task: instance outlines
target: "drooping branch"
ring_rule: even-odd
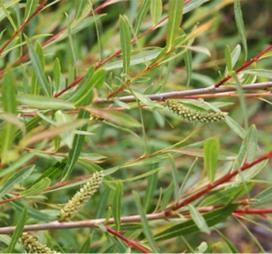
[[[218,88],[211,87],[195,89],[176,91],[154,94],[147,95],[145,96],[154,101],[163,101],[167,99],[180,99],[192,96],[202,95],[215,94],[227,92],[236,91],[236,87],[234,86],[226,86],[222,87],[218,87]],[[267,89],[272,87],[272,82],[264,82],[260,83],[250,84],[243,85],[243,89],[246,93],[246,91],[261,90]],[[123,96],[121,97],[116,97],[115,99],[122,102],[135,102],[136,100],[135,96]],[[97,99],[95,102],[96,104],[111,103],[115,100],[109,99]]]

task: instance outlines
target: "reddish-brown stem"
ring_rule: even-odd
[[[131,240],[126,237],[121,233],[118,231],[111,228],[112,227],[105,226],[107,231],[108,232],[118,238],[124,242],[130,247],[132,247],[137,250],[141,252],[142,253],[151,253],[151,251],[144,247],[138,242],[133,240]]]
[[[16,37],[27,25],[38,13],[42,11],[42,10],[46,4],[48,0],[45,0],[41,2],[33,13],[23,21],[23,22],[19,27],[17,30],[15,30],[11,37],[8,39],[0,49],[0,56],[3,52],[8,46]]]
[[[188,96],[195,96],[204,95],[208,96],[210,94],[215,94],[229,92],[236,91],[236,87],[232,86],[225,86],[217,88],[211,87],[186,90],[174,91],[169,92],[161,93],[146,95],[150,100],[157,101],[163,101],[169,99],[177,99],[188,98]],[[247,91],[258,90],[262,89],[263,90],[268,89],[272,87],[272,82],[261,82],[263,83],[247,84],[243,85],[242,89],[246,92]],[[118,100],[124,102],[135,102],[136,100],[135,96],[123,96],[121,97],[117,97]],[[98,99],[94,102],[98,104],[105,103],[111,103],[114,101],[107,99]]]
[[[271,151],[267,153],[257,158],[257,159],[250,163],[244,163],[242,167],[241,168],[228,173],[222,177],[215,181],[203,187],[203,188],[187,198],[180,202],[175,203],[165,210],[165,215],[169,215],[170,214],[174,211],[179,209],[189,204],[203,196],[218,186],[230,181],[233,177],[239,174],[239,173],[247,170],[259,163],[265,160],[270,159],[272,158],[272,151]]]
[[[240,209],[236,209],[235,212],[237,214],[254,214],[258,215],[271,214],[272,212],[272,208],[238,208]]]
[[[235,71],[236,74],[240,73],[242,71],[255,62],[256,62],[264,55],[268,52],[272,50],[272,45],[270,45],[261,51],[256,55],[250,59],[245,62],[244,63],[244,64],[237,69]],[[220,86],[231,79],[233,77],[230,75],[228,75],[221,80],[212,86],[214,86],[216,88]]]
[[[36,224],[24,225],[24,231],[29,231],[50,230],[62,229],[83,228],[89,228],[96,227],[100,224],[109,225],[114,224],[115,222],[114,218],[102,218],[98,219],[84,220],[78,221],[64,222],[52,221],[54,222]],[[272,208],[237,208],[233,213],[233,215],[251,214],[260,215],[272,214]],[[166,217],[164,212],[160,212],[156,213],[153,213],[145,215],[149,221],[154,220],[159,220],[173,218],[177,218],[180,216],[178,213],[174,213],[170,216]],[[120,218],[122,223],[136,223],[141,221],[141,215],[131,215],[129,216],[123,216]],[[16,228],[15,226],[9,226],[7,227],[0,227],[0,234],[8,234],[14,232]],[[219,206],[211,206],[207,207],[202,207],[197,210],[202,213],[209,212],[215,209],[219,208]],[[186,216],[188,213],[188,211],[185,211],[180,213]],[[240,205],[244,205],[241,202]]]
[[[2,200],[0,200],[0,205],[13,201],[23,198],[22,197],[21,195],[17,195],[17,196],[10,198]]]
[[[133,38],[131,41],[131,45],[132,44],[136,43],[137,40],[141,38],[148,33],[153,31],[157,29],[160,25],[168,19],[168,16],[166,16],[157,24],[151,27],[145,31],[140,34],[137,38]],[[95,69],[97,69],[101,67],[111,60],[112,59],[120,55],[122,51],[119,49],[104,59],[95,64]],[[80,82],[84,77],[85,76],[79,76],[69,85],[61,91],[55,94],[54,97],[58,97],[69,90],[78,85]],[[192,0],[186,0],[185,3],[186,4],[187,4]],[[118,90],[117,94],[119,92]],[[122,89],[121,87],[120,89]]]
[[[58,32],[50,37],[42,43],[43,48],[44,47],[57,40],[66,30],[66,28],[63,28]],[[103,9],[110,5],[115,3],[116,2],[121,1],[119,0],[108,0],[103,3],[95,8],[94,12],[97,13],[98,13]],[[29,60],[29,56],[27,53],[18,58],[15,62],[11,64],[12,67],[20,64]],[[2,77],[5,70],[6,69],[1,69],[0,72],[0,77]],[[91,14],[92,13],[88,14],[91,15]]]

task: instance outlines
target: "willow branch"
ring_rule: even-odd
[[[43,0],[45,1],[42,1],[31,15],[25,19],[21,25],[19,26],[17,30],[15,30],[11,37],[8,39],[0,49],[0,56],[3,52],[8,46],[17,36],[28,24],[38,13],[42,11],[42,10],[46,4],[48,0]]]
[[[47,223],[24,225],[24,232],[32,231],[51,230],[81,228],[92,228],[96,227],[100,224],[109,225],[114,224],[115,222],[114,218],[105,219],[104,217],[99,219],[83,220],[79,221],[65,222],[61,222],[55,221]],[[261,215],[272,214],[272,208],[237,208],[232,214],[250,214]],[[169,218],[180,218],[180,215],[177,213],[173,213],[166,217],[165,212],[159,212],[155,213],[151,213],[146,215],[147,220],[151,221],[158,220],[169,220]],[[134,223],[141,222],[141,215],[132,215],[130,216],[122,216],[120,219],[122,223]],[[7,227],[0,227],[0,234],[9,234],[15,231],[16,227],[14,226],[9,226]],[[202,213],[209,212],[213,210],[223,206],[211,206],[207,207],[202,207],[197,210]],[[180,214],[187,216],[190,213],[187,211],[182,211]]]
[[[256,62],[263,56],[267,53],[272,50],[272,45],[270,45],[261,51],[256,55],[242,64],[239,68],[235,70],[236,75],[251,65]],[[215,87],[219,87],[225,83],[225,82],[229,81],[232,77],[231,75],[228,75],[221,80],[212,86]]]
[[[244,163],[240,169],[237,169],[226,174],[217,180],[205,186],[201,189],[187,198],[180,202],[175,203],[166,209],[164,212],[166,216],[173,213],[173,211],[175,211],[191,203],[196,200],[205,195],[212,190],[221,185],[232,180],[232,178],[239,174],[241,172],[248,170],[261,162],[272,158],[272,151],[271,151],[267,153],[257,158],[257,159],[250,163]]]
[[[52,35],[46,40],[42,43],[42,47],[48,46],[49,45],[58,39],[67,29],[67,26],[56,33]],[[98,13],[102,10],[110,5],[119,1],[121,0],[108,0],[106,1],[95,8],[93,12]],[[10,65],[12,67],[16,66],[29,60],[29,56],[28,53],[25,53],[25,54],[21,56]],[[4,73],[5,69],[5,68],[1,69],[0,70],[0,77],[2,77]],[[30,18],[24,26],[26,26],[26,25],[33,17],[31,17],[31,16],[35,13],[34,17],[36,14],[39,14],[35,11],[30,17],[32,18]],[[87,16],[87,17],[93,14],[91,13],[90,12]],[[15,36],[12,40],[17,36],[15,34]],[[47,0],[44,2],[49,1]],[[8,45],[10,43],[9,41]],[[5,46],[4,44],[5,48],[7,45]],[[1,55],[2,51],[0,54]]]
[[[121,240],[127,244],[128,246],[133,248],[136,249],[142,253],[150,253],[152,252],[148,249],[142,246],[139,242],[132,240],[131,240],[126,237],[121,233],[119,231],[115,230],[110,227],[106,226],[106,228],[107,232],[108,232]]]
[[[147,34],[155,30],[160,27],[163,23],[167,21],[168,17],[169,16],[166,16],[155,25],[151,27],[145,31],[141,33],[138,37],[133,38],[130,43],[133,44],[137,43],[136,42]],[[97,69],[101,67],[114,58],[121,55],[121,49],[118,49],[110,55],[104,59],[95,64],[95,69]],[[74,81],[65,88],[59,92],[54,95],[54,97],[58,97],[65,93],[71,89],[76,86],[83,80],[84,76],[78,76]],[[191,0],[185,0],[185,4],[187,4],[191,2]]]
[[[145,96],[154,101],[163,101],[167,99],[178,99],[185,98],[189,96],[193,96],[202,95],[222,93],[227,92],[236,91],[237,88],[234,86],[225,86],[223,87],[217,87],[219,88],[211,87],[203,88],[186,90],[176,91],[154,94],[147,95]],[[243,91],[262,90],[267,89],[272,87],[272,82],[263,82],[262,83],[248,84],[242,86]],[[116,100],[124,102],[135,102],[136,100],[135,96],[124,96],[120,97],[116,97],[115,99]],[[115,100],[110,99],[98,99],[94,102],[97,104],[107,103],[111,103]]]

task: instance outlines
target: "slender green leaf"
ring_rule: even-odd
[[[71,101],[77,106],[81,106],[86,105],[90,103],[92,99],[93,90],[94,88],[98,88],[103,84],[105,77],[106,72],[102,69],[97,70],[94,74],[93,68],[91,68],[88,72],[83,80],[79,85],[77,89],[69,99]]]
[[[24,94],[25,95],[21,95],[17,96],[17,101],[22,104],[24,105],[28,105],[28,106],[40,109],[71,109],[75,108],[73,104],[65,101],[61,99],[44,96],[38,96],[34,95]]]
[[[120,222],[121,215],[121,211],[122,207],[121,206],[123,194],[123,183],[119,181],[118,180],[115,184],[115,188],[113,196],[112,213],[113,211],[114,220],[116,225],[117,231],[120,231],[121,221]]]
[[[152,19],[153,25],[156,25],[159,21],[161,17],[162,13],[163,5],[162,0],[151,0],[150,5],[150,12]]]
[[[204,143],[204,166],[207,173],[210,181],[213,182],[215,178],[217,167],[218,159],[220,152],[220,147],[218,138],[208,138]]]
[[[148,221],[145,214],[144,210],[142,206],[140,197],[138,193],[134,191],[133,190],[133,195],[137,208],[139,215],[140,213],[141,219],[143,230],[144,233],[153,252],[158,253],[159,253],[159,251],[154,240],[152,233],[148,224]]]
[[[226,116],[226,124],[231,128],[233,132],[237,134],[239,137],[243,139],[245,136],[245,130],[233,119],[229,116]]]
[[[50,96],[51,94],[51,90],[50,85],[43,69],[42,64],[40,60],[38,55],[34,49],[30,41],[28,41],[29,57],[30,55],[31,62],[38,80],[44,93],[46,96]]]
[[[258,205],[271,204],[272,202],[272,187],[269,187],[267,188],[261,192],[257,194],[254,198],[256,200],[256,204]]]
[[[155,235],[155,239],[158,241],[159,240],[164,240],[168,239],[182,235],[182,236],[195,233],[200,231],[198,227],[192,219],[173,226],[171,226],[167,229]],[[237,207],[238,206],[232,204],[225,207],[209,212],[204,215],[203,216],[207,224],[210,228],[216,225],[221,222],[226,220]]]
[[[2,98],[3,108],[4,112],[15,116],[17,104],[16,103],[16,90],[15,81],[13,78],[12,74],[9,70],[5,76],[2,87]],[[11,148],[13,143],[16,130],[16,125],[13,123],[9,121],[10,122],[5,122],[3,128],[0,133],[1,155],[1,159],[2,163],[5,163],[12,159],[12,158],[9,157],[12,156],[9,152],[10,148]]]
[[[148,177],[148,181],[147,188],[145,192],[144,204],[144,208],[147,213],[151,206],[151,204],[152,198],[155,192],[157,184],[158,184],[158,172],[156,171],[155,173]]]
[[[167,41],[166,45],[167,51],[170,51],[175,45],[175,41],[179,33],[179,30],[182,19],[183,11],[184,0],[170,0],[169,3],[169,8],[168,15],[169,19],[167,29]]]
[[[247,59],[248,52],[247,45],[246,34],[245,27],[243,19],[243,17],[242,13],[240,0],[235,0],[234,3],[234,11],[236,24],[239,32],[244,49],[245,53],[245,59]]]
[[[200,230],[202,232],[209,234],[210,232],[209,226],[207,224],[204,218],[193,205],[188,205],[188,206],[192,219]]]
[[[7,250],[7,253],[13,253],[14,251],[15,246],[19,239],[23,231],[24,225],[26,223],[27,215],[27,210],[25,206],[23,210],[18,217],[17,223],[15,231],[12,236],[11,242]]]
[[[64,179],[68,177],[71,173],[74,166],[78,159],[83,146],[85,136],[77,134],[74,137],[73,141],[72,148],[69,152],[66,165],[63,171],[63,177]],[[78,118],[79,120],[84,119],[88,119],[90,114],[87,111],[83,110],[82,109],[78,115]],[[87,125],[84,125],[78,130],[82,131],[86,131],[87,129]]]
[[[244,139],[242,143],[238,154],[235,161],[234,166],[235,169],[239,169],[242,165],[247,159],[249,150],[251,151],[250,154],[254,156],[257,146],[256,142],[256,130],[254,126],[253,126],[249,128]],[[250,159],[251,161],[254,160],[254,157],[251,157]]]
[[[51,181],[49,178],[44,178],[42,179],[36,183],[34,184],[29,188],[21,193],[23,196],[27,196],[36,195],[42,193],[42,191],[43,191],[50,185]]]
[[[11,190],[14,186],[14,185],[18,184],[27,178],[33,171],[35,167],[36,166],[33,166],[27,169],[23,169],[10,177],[1,188],[0,191],[0,196],[2,196],[4,195]]]
[[[127,77],[129,70],[131,54],[131,42],[130,44],[131,37],[128,20],[126,16],[121,16],[119,17],[120,29],[120,37],[122,53],[123,61],[123,72]],[[127,78],[126,76],[125,80]]]
[[[139,34],[138,33],[140,29],[141,23],[142,25],[143,20],[147,13],[150,5],[150,1],[153,1],[151,0],[144,0],[143,4],[140,7],[140,11],[139,9],[138,13],[135,26],[135,34]]]

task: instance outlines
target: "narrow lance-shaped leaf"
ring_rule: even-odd
[[[12,76],[12,72],[7,72],[4,79],[2,87],[2,99],[4,113],[5,112],[9,114],[16,114],[16,92],[15,81]],[[9,150],[11,147],[13,143],[14,138],[16,129],[16,126],[10,122],[6,122],[3,127],[0,138],[1,138],[1,159],[2,163],[8,162],[10,158],[8,158],[9,156]]]
[[[156,172],[149,177],[148,178],[148,183],[147,188],[145,192],[144,207],[145,212],[149,212],[148,211],[151,206],[151,201],[154,194],[156,190],[156,188],[158,181],[158,173]]]
[[[162,9],[163,7],[162,0],[152,0],[150,4],[150,11],[152,19],[153,25],[156,25],[159,21],[160,17],[161,19]]]
[[[208,138],[204,143],[204,166],[207,173],[210,181],[214,181],[216,173],[217,165],[219,154],[219,143],[218,138]]]
[[[153,1],[151,0],[144,0],[143,4],[141,6],[139,12],[138,10],[138,15],[136,20],[135,29],[135,33],[136,35],[139,31],[141,25],[145,16],[146,15],[150,5],[150,1]]]
[[[101,69],[96,71],[93,76],[93,69],[90,69],[82,83],[78,89],[75,93],[71,98],[71,102],[72,100],[76,106],[80,106],[84,105],[89,104],[92,99],[92,95],[94,87],[99,88],[103,84],[105,77],[105,71]],[[65,179],[69,176],[74,166],[77,161],[84,143],[84,135],[75,134],[73,141],[72,148],[69,152],[68,156],[67,163],[64,169],[63,176]],[[81,110],[78,115],[78,119],[89,119],[90,113],[84,110]],[[78,131],[87,131],[87,125],[83,125]]]
[[[33,171],[35,167],[36,166],[32,166],[32,167],[27,169],[23,169],[15,174],[14,174],[9,178],[5,180],[7,181],[3,185],[0,190],[0,195],[1,197],[11,190],[16,184],[18,184],[28,177],[30,176]]]
[[[243,18],[242,13],[240,0],[235,0],[234,5],[234,11],[236,24],[240,35],[243,46],[245,53],[245,59],[247,59],[248,50],[247,47],[246,33]]]
[[[141,200],[139,195],[138,193],[134,191],[133,193],[134,199],[135,200],[138,212],[140,214],[141,218],[142,225],[143,229],[143,231],[153,252],[158,253],[160,253],[159,252],[156,246],[155,241],[154,239],[151,231],[148,224],[148,221],[145,214],[144,209],[141,204]]]
[[[177,37],[181,21],[182,21],[183,9],[184,4],[184,0],[170,0],[169,3],[169,8],[168,15],[169,19],[167,29],[167,41],[166,45],[167,51],[169,51],[173,48],[175,44],[175,40]]]
[[[131,48],[131,42],[130,44],[131,36],[128,21],[128,19],[124,16],[120,16],[119,20],[120,24],[120,37],[122,53],[123,61],[123,72],[126,76],[125,80],[126,79],[128,74],[130,62]]]
[[[164,240],[174,238],[172,237],[182,236],[199,232],[200,231],[198,227],[195,222],[191,219],[189,220],[172,226],[158,234],[155,237],[156,240]],[[231,214],[237,207],[237,205],[235,205],[231,204],[226,207],[220,208],[216,210],[209,212],[204,215],[203,216],[208,226],[211,227],[221,222],[226,220],[227,217],[231,215]]]
[[[34,70],[38,80],[45,95],[49,96],[51,95],[51,91],[49,82],[48,82],[47,78],[43,69],[43,64],[42,64],[38,55],[34,49],[30,41],[28,39],[28,46],[30,59]]]
[[[76,134],[74,137],[73,141],[72,148],[69,152],[66,165],[63,172],[63,178],[65,179],[71,174],[72,170],[80,155],[80,153],[84,143],[85,136],[83,135]],[[89,112],[85,111],[86,110],[81,110],[78,115],[78,118],[79,120],[84,119],[89,119],[90,115]],[[87,124],[78,129],[81,131],[86,131],[87,129]]]
[[[95,87],[99,87],[103,84],[105,77],[106,72],[102,69],[97,70],[94,74],[93,69],[90,69],[86,75],[82,83],[80,83],[78,88],[69,99],[69,100],[73,102],[75,106],[81,106],[86,105],[90,103],[92,99],[93,90]]]
[[[117,181],[115,185],[115,191],[114,189],[113,199],[112,210],[116,226],[117,230],[120,231],[120,227],[121,223],[120,219],[121,215],[121,206],[123,191],[123,186],[122,182]]]
[[[210,230],[204,218],[197,210],[193,205],[188,205],[189,209],[192,219],[198,227],[199,228],[201,232],[208,233],[210,232]]]
[[[18,217],[17,223],[15,231],[12,236],[11,242],[7,249],[6,253],[14,253],[14,249],[17,242],[23,231],[24,225],[26,223],[27,215],[27,208],[26,210],[25,206],[23,210]]]

